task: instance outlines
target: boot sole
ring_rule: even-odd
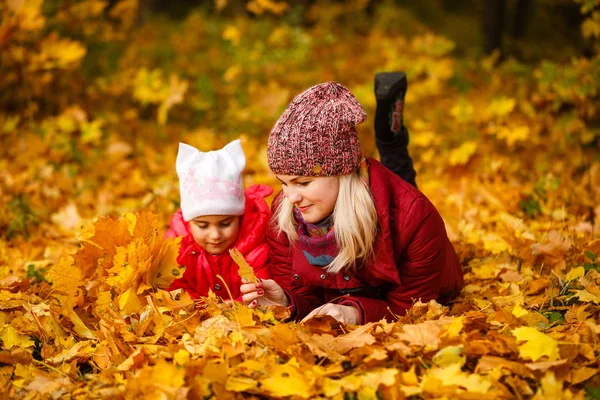
[[[402,99],[407,91],[407,83],[406,74],[403,72],[383,72],[375,75],[375,95],[377,100],[392,100],[399,91],[402,93]]]

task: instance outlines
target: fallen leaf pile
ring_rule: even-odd
[[[386,1],[367,13],[368,1],[314,2],[302,15],[286,2],[265,0],[247,2],[248,16],[233,12],[238,3],[216,0],[213,10],[198,9],[177,20],[141,12],[138,0],[96,1],[9,0],[0,4],[0,372],[2,398],[32,399],[61,398],[296,398],[370,399],[435,398],[498,398],[571,399],[600,398],[600,131],[597,126],[600,113],[600,8],[595,0],[578,0],[583,17],[582,36],[589,44],[589,56],[528,63],[498,56],[475,58],[454,54],[454,42],[429,30],[407,11]],[[241,137],[248,161],[244,183],[264,183],[280,188],[266,163],[267,134],[293,95],[316,83],[336,79],[350,88],[373,119],[375,108],[372,81],[376,71],[406,70],[409,80],[405,114],[419,187],[439,209],[465,272],[465,288],[450,304],[416,302],[404,317],[360,326],[345,326],[326,316],[303,323],[286,322],[290,312],[282,308],[250,309],[238,303],[226,304],[212,294],[197,304],[183,291],[166,292],[165,288],[184,271],[177,264],[179,240],[164,237],[171,216],[178,208],[179,196],[175,160],[179,140],[209,151]],[[358,127],[364,152],[376,155],[370,121]],[[252,271],[242,267],[241,274],[251,282]],[[413,26],[411,37],[401,30]]]

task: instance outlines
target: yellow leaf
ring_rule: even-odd
[[[503,117],[508,115],[514,110],[516,103],[515,99],[503,97],[493,100],[491,104],[487,107],[486,112],[489,115],[493,117]]]
[[[67,307],[63,307],[63,312],[68,319],[73,323],[73,330],[81,337],[88,339],[96,339],[96,335],[88,328],[77,314],[70,305],[65,306]]]
[[[584,289],[585,290],[581,290],[575,291],[575,296],[578,297],[580,301],[585,302],[592,302],[596,304],[600,304],[600,297]]]
[[[513,329],[512,333],[518,341],[523,341],[527,342],[519,346],[519,354],[521,358],[528,358],[534,361],[536,361],[545,356],[551,361],[559,360],[560,356],[558,345],[558,342],[545,334],[532,327],[521,327]]]
[[[230,391],[239,392],[244,392],[253,389],[257,388],[258,382],[251,378],[240,376],[229,376],[225,385],[226,390]]]
[[[596,38],[600,37],[600,22],[599,20],[595,20],[592,18],[587,18],[587,19],[583,21],[581,28],[582,34],[585,38],[596,37]]]
[[[7,133],[11,133],[15,131],[17,128],[21,119],[21,117],[17,115],[13,116],[4,116],[5,119],[4,119],[0,125],[1,126],[1,130]]]
[[[123,315],[130,315],[135,313],[139,313],[141,311],[142,305],[138,297],[134,288],[130,288],[119,296],[119,307]]]
[[[176,238],[168,238],[166,239],[160,238],[160,250],[154,256],[146,278],[145,283],[154,287],[165,289],[169,287],[174,280],[181,276],[183,270],[178,267],[177,260],[181,238],[182,237]]]
[[[462,346],[448,346],[438,351],[433,357],[432,360],[438,367],[445,368],[453,364],[464,365],[466,358],[465,356],[461,355],[462,351]]]
[[[128,247],[116,247],[116,253],[113,259],[113,267],[109,271],[111,275],[106,279],[106,283],[119,289],[124,291],[130,288],[135,277],[138,276],[137,270],[128,260],[130,254],[135,254],[136,248],[135,243],[132,242]],[[130,261],[134,262],[137,260],[132,260]]]
[[[358,389],[361,384],[361,379],[354,375],[349,375],[340,379],[336,379],[324,378],[322,385],[323,394],[324,394],[326,398],[334,398],[340,394],[345,391],[354,391]]]
[[[454,166],[459,165],[463,165],[467,163],[475,153],[478,145],[476,141],[467,141],[458,147],[452,150],[449,156],[449,164]]]
[[[422,383],[422,389],[425,391],[429,391],[436,392],[440,386],[457,386],[464,389],[469,392],[486,394],[491,387],[492,383],[487,379],[477,374],[471,374],[461,371],[461,365],[456,363],[444,368],[433,368],[428,371]]]
[[[186,372],[185,368],[181,368],[166,362],[163,360],[159,360],[153,367],[151,371],[151,380],[152,384],[162,387],[179,388],[184,385]]]
[[[234,305],[234,311],[236,314],[237,320],[241,326],[246,327],[251,326],[255,326],[255,322],[253,318],[253,310],[248,307],[242,303],[237,303],[237,301]]]
[[[236,64],[231,66],[225,71],[225,72],[223,76],[224,81],[228,83],[235,81],[239,76],[241,74],[242,70],[241,66],[240,66]]]
[[[74,344],[71,348],[65,349],[59,354],[55,355],[51,358],[47,358],[45,361],[51,364],[59,364],[63,363],[68,362],[74,359],[87,359],[93,354],[96,349],[97,345],[94,341],[82,341]]]
[[[501,271],[501,269],[497,267],[497,265],[493,263],[488,263],[478,266],[472,268],[473,275],[480,279],[491,279],[496,277]]]
[[[512,314],[518,318],[528,314],[528,311],[522,308],[520,304],[520,302],[516,303],[512,311]]]
[[[578,266],[580,267],[573,268],[567,273],[566,278],[567,281],[573,280],[584,276],[585,274],[585,268],[582,266]]]
[[[401,380],[404,385],[414,386],[418,386],[419,385],[419,381],[415,371],[415,365],[413,364],[409,370],[410,371],[402,372],[401,375]]]
[[[269,395],[279,398],[290,396],[295,396],[303,398],[308,398],[311,394],[311,383],[308,378],[308,374],[302,372],[299,367],[295,366],[293,357],[288,363],[281,365],[272,365],[266,378],[260,381],[262,389],[266,390]]]
[[[163,101],[168,95],[168,89],[165,84],[162,71],[160,69],[156,69],[149,71],[145,68],[141,68],[137,73],[134,79],[133,86],[133,98],[144,104],[152,103],[157,104]]]
[[[83,277],[81,271],[74,263],[73,257],[69,256],[65,256],[60,259],[58,264],[51,267],[47,274],[47,278],[52,282],[52,289],[64,293],[71,297],[76,297],[79,292],[79,285],[83,283],[82,281]]]
[[[229,252],[232,258],[236,263],[239,267],[238,273],[241,278],[249,282],[256,283],[258,282],[258,280],[254,273],[253,269],[247,262],[244,258],[242,254],[235,248],[231,248]]]
[[[362,381],[362,385],[370,388],[376,390],[378,389],[380,385],[387,386],[391,386],[396,384],[398,374],[398,370],[394,368],[386,368],[384,369],[379,369],[371,370],[365,373],[360,375]]]
[[[223,32],[222,37],[223,39],[228,40],[235,46],[239,44],[241,37],[241,33],[239,29],[235,26],[231,25],[228,25]]]
[[[82,220],[77,208],[77,205],[72,201],[71,201],[66,205],[58,212],[53,214],[51,217],[52,222],[60,226],[67,232],[74,231],[78,229],[81,225]]]
[[[572,392],[568,389],[563,390],[563,383],[561,380],[557,380],[553,371],[547,371],[545,375],[540,380],[540,385],[534,399],[539,400],[551,399],[555,399],[566,400],[575,398]]]
[[[484,244],[484,248],[494,254],[498,254],[511,249],[510,245],[499,236],[493,233],[486,233],[481,238]]]
[[[54,33],[42,40],[39,53],[32,60],[29,67],[33,70],[60,68],[65,69],[76,65],[86,54],[86,48],[79,42],[68,39],[60,38]]]
[[[102,136],[102,132],[101,128],[104,122],[100,118],[90,122],[84,121],[81,125],[81,142],[88,144],[98,144]]]
[[[423,131],[425,132],[420,132],[416,134],[411,137],[411,145],[426,148],[430,148],[431,146],[439,144],[440,140],[438,136],[432,131]]]
[[[3,348],[9,350],[14,347],[18,347],[23,348],[33,346],[34,342],[30,339],[28,335],[24,335],[20,333],[11,326],[7,326],[0,335],[0,339],[2,339],[3,343]]]
[[[446,337],[453,338],[459,336],[459,335],[463,328],[464,324],[463,317],[461,316],[459,317],[455,317],[452,321],[448,326],[445,335]]]
[[[167,89],[166,96],[162,101],[159,107],[157,116],[157,120],[160,125],[164,125],[167,121],[168,111],[175,105],[183,102],[184,96],[187,91],[188,87],[188,82],[180,79],[175,75],[170,75],[170,81],[169,86]]]
[[[134,232],[137,220],[137,216],[133,213],[126,213],[125,215],[125,219],[127,226],[128,231],[131,236],[134,236]]]
[[[175,354],[174,357],[174,361],[177,365],[181,365],[182,366],[188,363],[188,362],[190,358],[190,354],[187,350],[183,349],[179,349]]]
[[[45,24],[45,19],[42,13],[42,6],[43,0],[9,0],[5,2],[9,10],[14,12],[19,20],[20,29],[24,31],[34,31],[42,29]]]
[[[472,121],[474,114],[474,108],[468,101],[463,98],[461,98],[451,110],[450,113],[458,122],[467,122]]]
[[[500,139],[504,139],[509,146],[513,146],[517,142],[525,141],[529,136],[530,132],[530,128],[526,125],[520,125],[522,126],[510,127],[502,127],[497,131],[496,136]]]
[[[246,5],[247,10],[253,14],[260,15],[267,11],[272,13],[276,15],[280,15],[288,8],[288,4],[284,1],[278,2],[271,0],[250,0]]]

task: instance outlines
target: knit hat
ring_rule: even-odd
[[[189,221],[199,216],[210,215],[243,215],[245,207],[245,199],[241,175],[246,163],[245,155],[241,146],[240,140],[235,140],[219,150],[206,152],[201,152],[194,147],[180,142],[176,163],[176,169],[180,183],[181,207],[184,220]]]
[[[334,176],[347,174],[358,170],[361,157],[360,145],[355,126],[366,120],[366,113],[355,97],[342,85],[336,82],[328,82],[311,87],[294,98],[275,125],[269,136],[267,154],[269,166],[275,174],[304,176]]]

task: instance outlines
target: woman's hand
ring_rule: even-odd
[[[239,289],[243,295],[241,300],[251,308],[254,308],[258,305],[266,306],[275,305],[287,307],[289,305],[289,301],[282,288],[273,280],[269,279],[265,280],[261,280],[257,283],[250,283],[242,279],[243,283]]]
[[[324,305],[315,309],[308,314],[301,322],[305,322],[310,319],[318,315],[328,315],[334,318],[340,322],[349,325],[354,325],[358,324],[360,315],[358,310],[352,306],[348,306],[337,304],[328,303]]]

